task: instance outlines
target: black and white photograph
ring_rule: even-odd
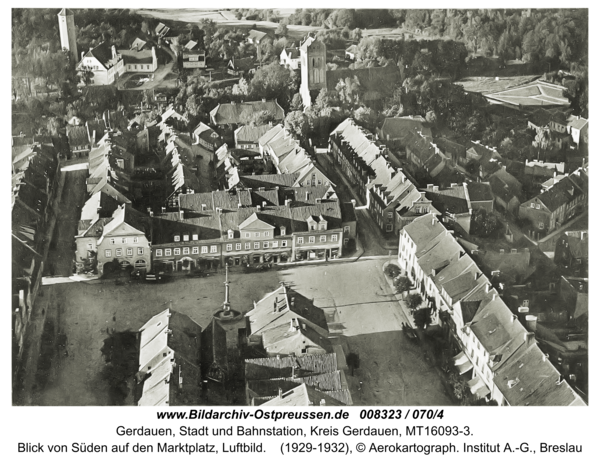
[[[11,29],[12,213],[12,402],[13,406],[581,406],[588,404],[588,9],[129,9],[13,8]]]

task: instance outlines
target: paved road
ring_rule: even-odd
[[[61,201],[58,211],[58,216],[53,237],[48,255],[47,264],[44,270],[44,275],[67,276],[72,275],[72,267],[74,256],[74,237],[77,232],[77,226],[80,216],[82,208],[87,196],[86,187],[87,170],[64,171],[65,179],[65,184]]]
[[[406,319],[380,270],[387,258],[366,258],[354,263],[330,263],[326,265],[280,268],[264,273],[250,274],[230,273],[232,307],[243,312],[252,308],[252,303],[277,287],[280,281],[287,281],[298,291],[311,298],[326,311],[332,332],[360,356],[361,366],[349,380],[356,404],[449,404],[434,372],[424,360],[419,348],[409,343],[402,334],[400,326]],[[45,388],[31,398],[30,404],[45,405],[110,405],[106,384],[100,374],[104,365],[100,350],[110,331],[137,330],[152,316],[170,304],[172,309],[188,315],[203,327],[209,323],[213,313],[221,307],[224,297],[223,274],[198,279],[182,278],[166,284],[134,284],[116,287],[113,282],[57,284],[46,288],[50,291],[47,312],[58,314],[56,331],[64,334],[65,346],[57,349],[52,364],[51,375]],[[244,326],[242,321],[227,326],[229,346],[237,344],[237,329]]]

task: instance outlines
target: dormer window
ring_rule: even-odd
[[[193,240],[198,240],[198,234],[193,234],[192,237]]]
[[[284,226],[280,226],[280,235],[285,236],[286,234],[286,227]]]
[[[234,238],[234,234],[233,230],[228,230],[228,239],[232,239]]]
[[[183,235],[183,241],[189,241],[189,235]]]
[[[174,242],[179,242],[180,240],[180,235],[175,235],[174,238]]]

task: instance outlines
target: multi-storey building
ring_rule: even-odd
[[[500,405],[584,405],[583,400],[563,378],[536,344],[534,335],[525,328],[517,315],[513,314],[489,281],[453,237],[431,213],[416,219],[404,228],[400,234],[398,260],[400,265],[417,284],[418,288],[434,311],[433,323],[439,323],[449,329],[457,352],[454,361],[461,375],[473,370],[472,378],[469,382],[470,390],[475,395],[496,401]]]
[[[317,187],[274,189],[219,191],[203,194],[183,195],[179,197],[180,212],[163,214],[153,220],[153,261],[172,270],[188,270],[195,267],[218,266],[227,263],[233,266],[270,262],[274,263],[291,261],[335,259],[342,256],[345,239],[355,238],[356,220],[352,207],[342,206],[330,187]]]
[[[580,168],[575,171],[535,197],[521,204],[519,208],[519,218],[529,220],[531,227],[529,231],[530,236],[534,238],[546,235],[570,220],[586,208],[588,201],[588,181],[587,168]]]

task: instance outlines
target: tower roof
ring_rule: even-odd
[[[74,14],[72,10],[65,8],[63,8],[58,14],[58,16],[73,16]]]

